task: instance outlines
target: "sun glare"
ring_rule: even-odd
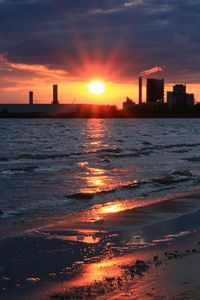
[[[105,84],[103,82],[99,81],[96,81],[92,82],[88,84],[88,88],[89,92],[95,95],[99,95],[104,93],[105,91]]]

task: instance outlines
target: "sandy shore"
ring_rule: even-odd
[[[152,200],[152,205],[136,207],[128,202],[115,202],[95,206],[86,212],[57,219],[53,224],[33,230],[26,231],[22,234],[15,237],[11,237],[0,242],[0,292],[1,299],[107,299],[199,299],[200,289],[200,271],[199,267],[200,257],[200,234],[199,230],[200,210],[200,193],[185,194],[184,198],[179,195],[174,198],[167,198],[163,202]]]

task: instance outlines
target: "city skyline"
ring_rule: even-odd
[[[77,103],[84,104],[90,104],[117,105],[120,109],[126,97],[127,97],[133,100],[137,104],[139,104],[138,91],[138,82],[124,84],[126,85],[126,90],[123,90],[121,94],[117,96],[117,88],[116,91],[116,97],[112,99],[108,96],[109,92],[107,88],[107,84],[105,82],[105,91],[99,95],[95,95],[91,93],[88,89],[88,83],[82,83],[83,91],[83,98],[76,97],[76,83],[73,91],[68,90],[66,93],[66,86],[61,83],[59,86],[59,104],[72,104]],[[45,88],[41,89],[36,86],[35,89],[30,89],[34,96],[34,104],[50,104],[52,101],[52,83],[48,83],[50,84],[46,84]],[[14,98],[12,97],[5,99],[0,92],[0,104],[28,104],[28,98],[30,92],[27,87],[21,90],[22,97],[17,98],[14,91]],[[195,86],[197,85],[183,83],[178,83],[164,84],[164,102],[167,103],[167,94],[172,90],[174,85],[179,84],[187,85],[187,90],[189,94],[194,94],[195,103],[200,103],[200,98],[197,97],[198,93],[195,94]],[[142,92],[142,103],[147,103],[147,80],[153,78],[153,76],[150,78],[150,77],[143,79]],[[157,78],[156,75],[154,78]]]

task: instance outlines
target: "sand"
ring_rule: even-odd
[[[0,241],[0,250],[2,254],[0,258],[0,299],[16,299],[20,300],[29,299],[149,299],[200,299],[200,243],[199,221],[200,217],[200,193],[194,193],[183,196],[169,197],[162,202],[155,198],[149,206],[132,207],[127,201],[122,204],[118,202],[96,206],[86,212],[67,216],[63,216],[45,226],[41,226],[34,230],[25,231],[16,236]]]

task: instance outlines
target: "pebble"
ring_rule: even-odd
[[[28,282],[35,283],[40,281],[40,278],[36,278],[38,277],[34,278],[28,278],[24,281]]]
[[[9,281],[11,279],[7,277],[2,277],[2,280],[7,281]]]

